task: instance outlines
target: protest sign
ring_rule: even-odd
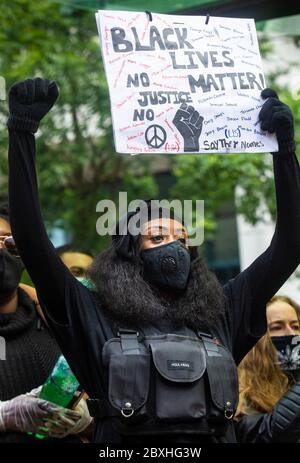
[[[205,17],[152,14],[152,21],[147,13],[127,12],[99,10],[96,17],[103,59],[109,87],[116,151],[120,153],[223,153],[246,152],[272,152],[278,150],[276,136],[261,130],[258,117],[263,101],[260,96],[261,90],[266,87],[258,45],[254,19],[210,17],[208,24]]]

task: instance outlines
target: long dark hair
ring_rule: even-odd
[[[166,292],[150,284],[143,276],[143,263],[140,258],[126,259],[119,256],[113,245],[96,257],[88,272],[97,289],[99,296],[104,304],[104,308],[108,316],[119,322],[124,322],[128,325],[133,325],[137,323],[149,323],[163,319],[170,319],[179,323],[183,323],[195,329],[209,329],[224,311],[224,296],[222,287],[205,263],[193,250],[192,255],[191,270],[186,290],[182,292]]]

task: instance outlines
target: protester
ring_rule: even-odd
[[[89,289],[94,290],[95,288],[92,282],[88,277],[87,272],[88,268],[92,265],[93,258],[90,254],[71,245],[65,245],[56,249],[61,258],[63,262],[70,271],[77,279],[79,281],[89,288]]]
[[[5,343],[5,358],[0,360],[0,443],[12,442],[16,443],[27,442],[40,442],[36,438],[31,436],[28,432],[40,434],[48,437],[47,441],[80,442],[79,437],[68,435],[80,432],[87,427],[91,420],[83,402],[73,411],[55,405],[47,401],[38,398],[40,387],[46,380],[57,360],[60,353],[59,347],[36,310],[33,302],[24,291],[18,287],[24,267],[12,237],[9,221],[8,208],[4,204],[0,208],[0,335]]]
[[[66,266],[70,271],[76,278],[90,289],[95,289],[94,285],[89,279],[87,275],[87,270],[90,266],[93,260],[92,256],[85,252],[87,251],[82,252],[75,248],[71,245],[66,244],[56,248],[58,254]],[[44,321],[44,315],[41,310],[35,288],[27,284],[21,283],[19,285],[29,296],[36,304],[36,309],[38,310],[41,317]]]
[[[290,109],[278,99],[274,91],[265,88],[261,96],[267,99],[259,113],[261,130],[276,132],[280,151],[273,154],[277,204],[277,220],[275,232],[270,246],[253,264],[222,288],[207,266],[187,244],[188,233],[182,220],[154,202],[141,202],[140,207],[124,216],[116,228],[111,246],[95,258],[89,274],[97,289],[98,295],[77,281],[58,257],[45,231],[40,209],[35,168],[35,134],[41,120],[53,106],[58,96],[57,84],[37,77],[15,84],[9,92],[9,187],[13,232],[23,260],[37,289],[43,310],[72,369],[89,395],[89,409],[96,418],[95,441],[132,443],[167,442],[236,442],[233,418],[238,401],[236,366],[266,330],[265,305],[300,263],[300,186],[299,167],[295,152],[293,119]],[[133,221],[140,222],[140,231],[138,235],[125,228]]]
[[[298,442],[300,438],[300,357],[299,353],[300,317],[300,308],[297,303],[287,296],[274,296],[267,305],[267,321],[268,327],[267,334],[260,339],[239,365],[240,397],[237,415],[237,437],[240,442],[264,443],[285,442]]]

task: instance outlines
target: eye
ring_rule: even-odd
[[[70,267],[70,271],[73,275],[77,277],[81,277],[85,275],[85,271],[84,269],[80,267],[77,267],[73,266],[75,267]]]
[[[151,236],[151,241],[156,243],[162,241],[164,239],[163,235],[154,235],[156,236]]]
[[[279,325],[274,325],[270,327],[269,330],[272,331],[276,331],[281,329],[281,326]]]
[[[186,238],[182,237],[183,238],[179,238],[179,241],[183,243],[184,244],[186,244]]]

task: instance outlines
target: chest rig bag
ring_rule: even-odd
[[[91,415],[100,418],[111,418],[117,432],[123,435],[145,436],[150,435],[183,434],[221,436],[225,434],[227,427],[235,412],[238,398],[238,383],[235,363],[229,351],[207,334],[201,333],[196,334],[187,328],[187,334],[167,334],[143,335],[136,331],[119,329],[118,337],[108,340],[104,345],[102,355],[107,384],[107,397],[102,399],[89,399],[88,404]]]

